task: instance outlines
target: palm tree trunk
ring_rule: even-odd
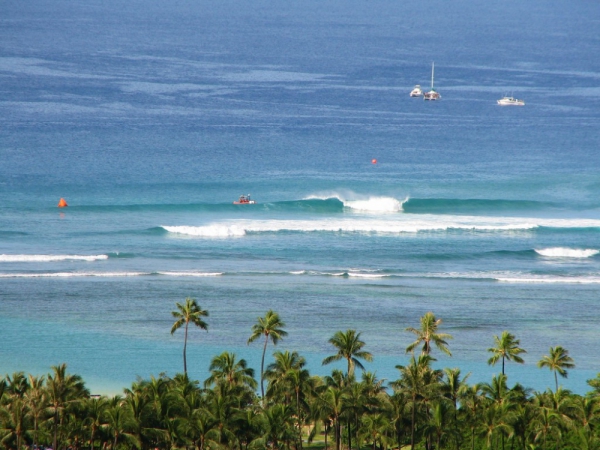
[[[261,362],[261,391],[263,406],[265,405],[264,383],[264,363],[266,350],[268,342],[268,334],[266,334],[265,337],[265,341],[263,349],[262,357]]]
[[[299,435],[299,448],[302,449],[302,429],[300,413],[299,400],[299,389],[297,388],[296,387],[297,416],[298,427]]]
[[[335,421],[335,425],[336,445],[336,449],[339,450],[341,449],[341,423],[340,425],[339,420],[336,416]]]
[[[351,427],[351,420],[349,417],[347,423],[348,441],[348,450],[352,450],[352,446]]]
[[[91,430],[90,445],[90,450],[93,450],[94,448],[94,438],[95,428],[93,425]]]
[[[413,398],[412,412],[411,423],[411,450],[414,450],[415,446],[414,438],[415,430],[416,410],[416,399],[414,395]]]
[[[555,380],[556,390],[555,392],[559,391],[558,390],[557,372],[555,371],[554,370],[554,374]]]
[[[37,443],[38,427],[38,423],[37,414],[34,419],[34,424],[33,443],[33,447],[36,448],[37,448]]]
[[[58,412],[57,405],[54,406],[55,410],[54,418],[53,431],[53,450],[57,450],[57,440],[58,420]]]
[[[187,370],[186,353],[187,342],[188,332],[188,323],[186,320],[185,330],[184,345],[183,352],[184,370],[184,374],[187,374]]]

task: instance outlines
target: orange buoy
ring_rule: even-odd
[[[377,159],[372,159],[371,163],[372,161],[372,164],[377,164]]]
[[[59,208],[67,207],[68,205],[64,198],[60,198],[58,205]]]

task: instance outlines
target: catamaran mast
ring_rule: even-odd
[[[432,73],[431,88],[433,91],[434,85],[434,62],[432,62]]]

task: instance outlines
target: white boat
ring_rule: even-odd
[[[517,99],[511,96],[506,96],[501,99],[497,100],[498,105],[507,106],[524,106],[525,102],[523,100]]]
[[[423,96],[424,100],[438,100],[442,97],[441,96],[434,88],[434,63],[432,63],[432,72],[431,87],[430,91],[426,92]]]
[[[419,97],[423,95],[420,85],[415,85],[415,86],[411,92],[410,93],[410,97]]]

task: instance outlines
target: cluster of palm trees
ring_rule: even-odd
[[[566,377],[573,364],[567,350],[556,346],[537,364],[555,372],[556,389],[538,393],[517,384],[509,388],[504,362],[523,363],[519,340],[507,331],[496,337],[489,364],[502,361],[502,373],[493,377],[490,383],[469,384],[459,369],[434,369],[434,348],[450,355],[447,342],[453,337],[438,331],[442,322],[431,313],[423,315],[419,328],[407,328],[417,338],[405,349],[410,355],[408,365],[397,365],[399,379],[386,383],[364,369],[363,362],[373,358],[357,330],[337,331],[329,341],[335,352],[323,360],[324,365],[337,361],[346,361],[346,371],[335,369],[327,376],[310,375],[305,360],[297,351],[274,351],[272,362],[265,367],[265,357],[268,343],[278,344],[286,335],[285,324],[276,312],[268,311],[252,328],[248,344],[264,338],[259,382],[245,360],[228,351],[215,356],[209,366],[210,376],[202,383],[188,378],[186,356],[188,324],[207,330],[208,326],[203,319],[209,315],[192,299],[188,298],[172,313],[176,320],[171,332],[184,327],[184,372],[171,378],[164,374],[135,382],[123,394],[112,397],[91,396],[80,376],[67,374],[66,365],[54,366],[48,375],[39,377],[17,373],[5,376],[0,382],[0,448],[20,450],[25,447],[51,446],[55,450],[186,449],[300,449],[305,447],[328,449],[483,449],[600,449],[600,376],[588,382],[592,390],[585,396],[576,395],[558,386],[558,375]]]

